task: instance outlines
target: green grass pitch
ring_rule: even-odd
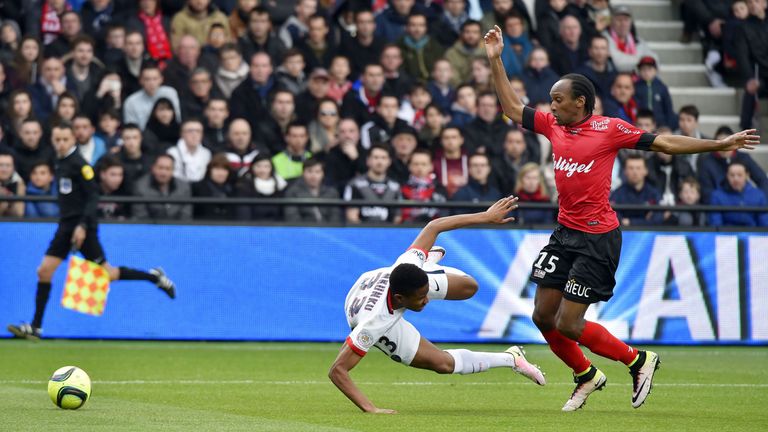
[[[630,406],[631,389],[626,367],[603,359],[594,359],[609,377],[606,389],[592,395],[583,411],[567,414],[559,411],[573,387],[568,370],[543,346],[527,346],[528,357],[547,373],[548,385],[540,388],[508,370],[498,369],[471,376],[443,376],[397,365],[379,352],[371,352],[353,372],[353,378],[378,406],[399,410],[396,416],[362,415],[327,379],[327,370],[341,344],[279,343],[216,343],[72,341],[43,341],[36,343],[0,340],[0,431],[98,430],[103,431],[218,431],[237,430],[260,431],[559,431],[768,431],[768,350],[764,347],[656,347],[663,361],[652,393],[645,405],[636,411]],[[53,406],[46,393],[47,379],[56,368],[73,364],[87,370],[93,381],[93,396],[80,411],[64,411]],[[469,349],[499,351],[507,347],[492,345],[471,345]]]

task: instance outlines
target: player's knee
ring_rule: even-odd
[[[570,339],[576,340],[580,337],[581,329],[579,323],[564,319],[563,317],[558,317],[556,324],[557,331]]]
[[[475,279],[470,276],[466,276],[462,288],[462,299],[468,299],[474,296],[477,292],[479,288],[479,285]]]
[[[543,331],[547,331],[555,328],[555,322],[554,317],[548,314],[543,313],[539,309],[534,309],[532,320],[539,330]]]
[[[439,374],[452,374],[454,371],[454,361],[452,356],[445,351],[443,355],[433,363],[433,370]]]
[[[53,272],[54,274],[55,269],[50,266],[44,264],[40,264],[36,271],[38,280],[42,282],[49,282],[52,278]]]

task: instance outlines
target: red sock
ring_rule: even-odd
[[[577,374],[584,372],[591,366],[591,363],[584,354],[576,342],[570,339],[554,329],[542,333],[550,348],[559,358]]]
[[[633,362],[638,353],[638,350],[629,346],[614,336],[606,329],[601,325],[594,322],[586,321],[584,329],[581,336],[578,341],[582,345],[587,347],[594,353],[599,355],[616,361],[620,361],[626,365],[628,365]]]

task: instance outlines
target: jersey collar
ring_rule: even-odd
[[[577,127],[587,122],[593,115],[592,113],[586,115],[583,119],[575,123],[565,125],[566,128],[572,128]]]

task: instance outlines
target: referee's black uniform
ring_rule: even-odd
[[[86,230],[86,237],[80,249],[85,259],[101,264],[106,261],[103,250],[98,238],[97,229],[98,187],[95,181],[95,174],[93,168],[82,158],[75,145],[66,157],[57,159],[55,165],[55,175],[58,191],[58,202],[60,210],[60,217],[57,231],[46,252],[47,255],[65,259],[72,248],[72,235],[77,226],[83,226]]]

